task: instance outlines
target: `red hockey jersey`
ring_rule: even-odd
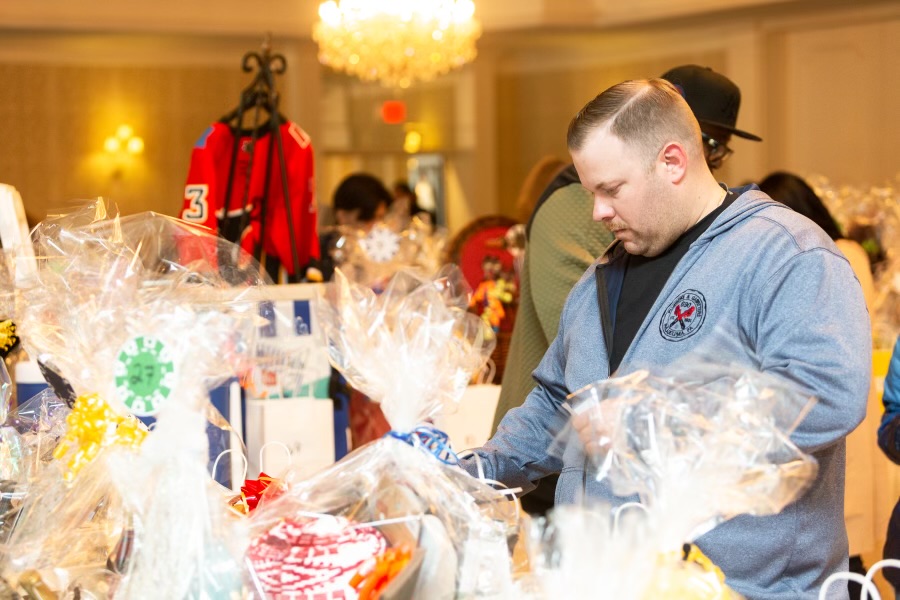
[[[265,203],[265,223],[262,229],[262,248],[267,256],[280,260],[290,275],[294,274],[289,225],[277,150],[268,131],[259,135],[254,144],[248,131],[241,131],[227,218],[223,219],[225,208],[225,196],[236,133],[225,123],[217,122],[210,126],[198,140],[192,152],[190,167],[185,188],[181,219],[203,225],[217,232],[220,220],[236,225],[246,206],[250,219],[240,235],[241,245],[251,255],[260,243],[261,215]],[[301,276],[312,259],[319,259],[312,145],[308,135],[295,123],[287,121],[279,127],[284,148],[291,210]],[[264,203],[266,170],[271,161],[271,171],[267,198]],[[253,149],[252,169],[247,173]]]

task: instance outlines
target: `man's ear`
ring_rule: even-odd
[[[687,173],[687,154],[683,145],[677,142],[669,142],[661,149],[658,159],[658,164],[663,172],[663,176],[673,184],[677,184],[681,182]]]

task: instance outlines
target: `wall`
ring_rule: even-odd
[[[872,19],[858,18],[838,22],[815,22],[803,27],[780,28],[772,31],[768,62],[773,72],[770,104],[779,109],[771,111],[770,127],[773,133],[770,166],[781,165],[801,173],[822,173],[837,183],[862,186],[885,183],[900,172],[900,167],[895,148],[900,135],[900,21],[896,10],[894,15],[872,15]]]
[[[0,121],[3,125],[3,142],[0,146],[0,181],[14,185],[22,195],[27,211],[38,218],[80,199],[102,196],[116,203],[124,214],[150,210],[172,215],[179,213],[192,146],[208,125],[236,106],[240,91],[252,77],[241,70],[241,58],[247,50],[259,51],[261,39],[240,37],[150,36],[103,34],[34,34],[14,33],[0,37]],[[311,134],[315,136],[318,104],[299,91],[310,89],[317,95],[319,71],[312,46],[289,40],[274,49],[285,54],[289,68],[279,83],[283,93],[282,112],[305,127],[312,121]],[[145,143],[144,153],[138,156],[113,156],[103,151],[103,141],[122,123],[130,124]]]
[[[763,144],[732,138],[735,154],[716,175],[732,185],[758,179],[774,169],[791,169],[803,175],[822,173],[838,183],[862,185],[888,182],[900,171],[900,165],[890,147],[900,134],[900,62],[900,3],[835,5],[828,8],[788,7],[772,14],[760,12],[729,18],[710,16],[695,23],[681,22],[678,27],[642,27],[600,32],[573,32],[536,35],[526,41],[510,36],[496,43],[502,58],[497,67],[497,115],[498,207],[505,214],[514,215],[517,192],[528,171],[543,155],[554,155],[569,161],[564,138],[568,122],[581,106],[607,86],[628,78],[654,76],[677,64],[694,63],[710,66],[732,78],[741,88],[743,97],[738,126],[764,137]]]
[[[458,147],[456,138],[458,130],[456,101],[459,78],[458,74],[415,86],[407,90],[395,90],[375,84],[363,83],[347,76],[325,71],[320,107],[322,134],[319,146],[321,158],[318,168],[318,189],[322,213],[322,225],[330,223],[329,208],[334,191],[345,176],[357,172],[366,172],[378,176],[389,189],[396,181],[408,179],[407,163],[411,156],[403,151],[406,132],[414,130],[422,135],[421,153],[439,152],[446,157],[455,153]],[[389,100],[401,100],[406,106],[406,119],[404,123],[390,124],[384,122],[381,112],[382,104]],[[464,202],[458,196],[453,203]]]
[[[497,138],[501,147],[499,162],[498,204],[501,212],[513,216],[519,189],[528,171],[544,156],[548,154],[569,161],[565,138],[569,121],[584,104],[605,88],[625,80],[645,77],[647,73],[659,75],[675,64],[700,63],[722,71],[724,66],[724,55],[721,51],[678,56],[671,59],[644,60],[632,62],[550,71],[544,70],[509,72],[499,76],[498,104],[503,107],[497,118]]]

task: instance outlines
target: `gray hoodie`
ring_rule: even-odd
[[[819,400],[792,436],[794,443],[817,458],[820,470],[816,481],[804,496],[777,515],[764,517],[740,516],[722,524],[697,540],[697,544],[723,571],[731,588],[751,599],[815,599],[827,575],[848,567],[848,542],[843,518],[845,438],[864,418],[871,371],[871,337],[869,321],[860,286],[847,260],[820,228],[801,215],[767,197],[754,186],[734,190],[739,196],[690,247],[672,274],[629,347],[617,375],[650,365],[670,365],[690,354],[714,351],[721,360],[787,378]],[[621,245],[614,245],[606,255],[592,265],[571,291],[562,312],[558,334],[533,375],[537,384],[522,406],[507,413],[494,437],[479,450],[487,477],[529,491],[542,476],[559,471],[557,503],[575,502],[584,495],[618,504],[628,499],[614,497],[608,486],[585,473],[585,458],[579,444],[570,444],[562,461],[548,454],[549,445],[568,419],[560,405],[569,393],[610,375],[599,304],[596,270],[600,268],[614,300],[623,274]],[[829,598],[847,598],[846,584],[832,585]],[[475,469],[470,458],[463,466],[472,473]]]

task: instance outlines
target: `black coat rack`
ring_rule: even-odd
[[[242,70],[248,73],[256,70],[256,75],[251,83],[241,92],[238,106],[219,120],[232,128],[234,140],[224,198],[223,214],[218,221],[220,235],[239,245],[241,235],[248,225],[252,205],[249,200],[251,174],[254,168],[256,143],[260,137],[269,134],[269,143],[263,193],[260,207],[259,242],[254,249],[254,258],[261,260],[265,236],[265,226],[273,166],[272,159],[273,151],[277,153],[280,169],[280,176],[287,218],[293,266],[292,282],[302,279],[290,194],[284,147],[280,131],[281,125],[287,120],[279,111],[280,96],[275,83],[275,75],[282,75],[286,69],[286,61],[283,55],[271,52],[271,36],[266,36],[260,52],[247,52],[242,59]],[[250,142],[247,149],[250,156],[240,202],[241,211],[238,220],[238,228],[231,226],[229,215],[238,155],[242,141],[249,133]],[[273,280],[277,282],[279,262],[272,257],[267,257],[266,266]],[[243,126],[247,113],[252,113],[249,130]],[[262,123],[265,113],[269,119]]]

